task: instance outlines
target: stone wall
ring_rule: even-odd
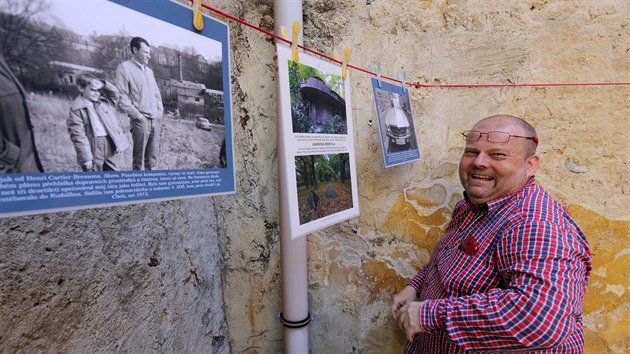
[[[221,282],[222,253],[220,249],[215,206],[206,199],[189,200],[66,212],[0,219],[0,353],[53,353],[122,352],[144,353],[155,352],[190,352],[199,348],[208,353],[229,353],[229,346]]]
[[[213,14],[230,25],[237,194],[225,196],[13,218],[0,220],[0,352],[64,351],[195,352],[282,353],[282,328],[276,316],[281,307],[276,134],[276,89],[273,40],[259,32]],[[594,254],[594,270],[585,302],[586,353],[628,353],[628,243],[630,239],[630,179],[628,129],[630,125],[629,86],[409,89],[422,160],[384,169],[377,125],[367,122],[376,118],[368,75],[350,69],[361,216],[308,236],[310,310],[316,317],[308,329],[312,353],[400,353],[405,340],[389,315],[391,298],[428,258],[462,192],[457,176],[457,165],[463,144],[459,133],[484,116],[501,112],[522,116],[538,127],[542,164],[537,181],[569,208],[587,234]],[[630,69],[630,3],[623,1],[506,1],[305,0],[304,5],[304,45],[328,54],[351,46],[351,64],[366,68],[381,61],[384,75],[408,72],[408,80],[426,83],[502,83],[627,82]],[[274,29],[272,0],[204,2],[270,31]]]
[[[502,112],[522,116],[538,127],[543,164],[537,175],[538,181],[569,208],[586,231],[593,248],[595,267],[585,303],[586,343],[587,353],[621,353],[627,351],[628,280],[622,268],[628,259],[627,244],[630,237],[628,142],[623,131],[629,126],[628,87],[509,87],[499,88],[411,89],[412,104],[422,159],[410,164],[384,169],[377,125],[368,125],[368,119],[375,119],[369,76],[350,69],[361,217],[308,236],[310,311],[316,316],[310,327],[310,349],[316,353],[400,353],[404,341],[389,313],[390,300],[427,259],[449,220],[452,207],[462,196],[456,168],[463,145],[459,133],[484,116]],[[304,45],[330,55],[347,45],[351,46],[351,64],[366,68],[381,61],[385,75],[394,76],[405,68],[410,81],[435,84],[474,83],[531,83],[626,82],[630,59],[628,3],[621,1],[582,2],[510,1],[375,1],[304,0]],[[240,225],[227,234],[238,236],[240,248],[227,253],[238,256],[238,265],[228,261],[227,277],[240,285],[227,285],[228,320],[234,352],[260,353],[281,352],[281,330],[274,316],[280,306],[266,296],[278,296],[278,290],[264,290],[266,286],[280,286],[276,273],[279,261],[277,242],[274,211],[246,227],[257,231],[246,236]],[[248,120],[238,138],[254,155],[244,157],[246,165],[258,156],[274,163],[269,166],[259,165],[263,174],[275,175],[275,133],[264,124],[275,124],[274,78],[272,68],[273,42],[256,31],[230,22],[236,35],[234,60],[241,69],[234,74],[234,88],[245,100],[234,102]],[[270,0],[231,6],[219,1],[211,3],[265,29],[273,30],[273,5]],[[240,255],[250,253],[256,248],[271,253],[266,267],[256,262],[260,259],[250,255],[252,267]],[[256,274],[243,280],[243,266]],[[263,237],[273,243],[261,247]],[[275,186],[266,185],[275,198]]]

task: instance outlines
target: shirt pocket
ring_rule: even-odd
[[[493,254],[494,250],[488,249],[488,245],[484,244],[478,245],[478,251],[468,256],[459,246],[459,244],[449,245],[442,250],[440,257],[437,261],[437,266],[441,281],[443,287],[449,296],[464,296],[487,291],[498,286],[501,281],[501,277],[496,267],[495,258]]]

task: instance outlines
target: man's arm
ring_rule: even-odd
[[[161,118],[163,115],[163,104],[159,87],[155,78],[154,72],[150,68],[146,68],[149,74],[147,75],[149,78],[148,87],[144,88],[146,89],[145,95],[150,98],[154,100],[154,104],[152,107],[156,109],[156,112],[151,112],[157,114],[157,117],[153,118]]]
[[[426,269],[427,265],[424,265],[419,271],[410,281],[408,285],[414,288],[418,294],[420,292],[423,286],[426,275]]]
[[[156,100],[156,104],[157,106],[159,118],[163,117],[163,103],[160,91],[154,76],[153,77],[153,82]]]
[[[394,297],[391,310],[392,310],[392,314],[395,320],[399,321],[403,310],[402,308],[409,303],[417,299],[417,295],[420,291],[425,277],[426,265],[420,269],[420,270],[410,281],[404,289],[398,294]]]
[[[101,98],[106,100],[107,103],[114,107],[118,107],[118,104],[120,95],[120,91],[117,86],[109,81],[105,80],[101,80],[104,85],[101,90]]]
[[[409,285],[407,285],[401,292],[394,297],[392,305],[392,315],[396,321],[400,321],[400,317],[404,311],[404,306],[413,301],[417,299],[417,294],[416,289]]]
[[[119,64],[116,70],[116,85],[119,91],[119,106],[124,112],[128,114],[131,119],[144,119],[144,116],[140,112],[133,104],[131,97],[131,81],[130,74],[125,67],[124,62]]]

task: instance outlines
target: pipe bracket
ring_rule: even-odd
[[[301,328],[307,326],[314,318],[314,317],[309,311],[307,318],[303,320],[299,321],[291,321],[287,320],[282,316],[282,312],[278,313],[278,317],[283,326],[290,328]]]

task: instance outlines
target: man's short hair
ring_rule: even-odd
[[[523,119],[519,117],[515,117],[517,121],[525,131],[528,136],[537,136],[537,133],[535,129],[530,123]]]
[[[537,133],[534,127],[530,123],[523,119],[519,117],[514,117],[516,121],[525,131],[526,136],[537,137]],[[527,152],[528,156],[532,156],[532,155],[536,154],[537,147],[538,145],[538,141],[530,140],[527,143]]]
[[[140,49],[142,43],[150,47],[150,45],[148,42],[148,41],[141,37],[134,37],[130,42],[130,46],[132,53],[134,48],[136,49]]]
[[[522,118],[516,116],[504,114],[498,114],[500,115],[495,115],[487,117],[482,119],[478,122],[476,124],[483,121],[491,119],[500,118],[508,119],[510,120],[519,126],[525,131],[525,135],[532,137],[537,136],[537,133],[534,127],[527,121]],[[536,154],[537,147],[538,143],[530,139],[527,143],[527,151],[528,157]]]

